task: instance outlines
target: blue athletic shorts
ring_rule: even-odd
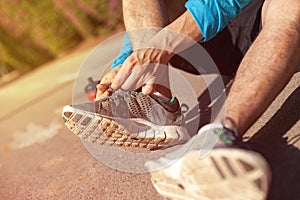
[[[207,42],[202,42],[200,43],[206,50],[210,55],[216,64],[221,74],[233,76],[235,73],[242,59],[249,48],[259,33],[261,29],[261,10],[264,0],[253,0],[245,7],[244,7],[240,14],[232,20],[229,23],[225,28],[212,39]],[[175,55],[170,61],[172,65],[178,68],[192,72],[197,73],[189,63],[178,55]],[[184,51],[190,51],[188,49]]]

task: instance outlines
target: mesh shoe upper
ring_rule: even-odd
[[[181,113],[179,103],[176,98],[172,103],[165,103],[158,101],[151,96],[136,92],[115,92],[112,96],[105,98],[99,100],[92,103],[81,104],[72,106],[75,108],[99,114],[99,115],[114,118],[140,118],[151,122],[155,124],[162,125],[180,125],[181,121]],[[171,106],[173,110],[177,110],[174,112],[169,112]]]

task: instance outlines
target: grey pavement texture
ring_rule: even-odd
[[[9,84],[0,88],[0,168],[0,199],[6,200],[23,199],[161,199],[153,187],[148,173],[138,174],[122,172],[109,168],[92,157],[85,148],[81,141],[64,126],[60,114],[63,106],[72,103],[72,92],[74,79],[81,63],[87,55],[88,50],[67,55],[62,59],[47,64]],[[290,82],[266,112],[248,132],[246,138],[249,145],[262,154],[269,162],[272,170],[273,176],[269,199],[273,200],[286,199],[300,199],[300,140],[300,73],[296,73]]]

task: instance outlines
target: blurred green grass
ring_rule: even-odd
[[[113,31],[122,21],[121,6],[121,0],[44,0],[40,1],[32,0],[0,0],[0,77],[13,71],[17,71],[21,74],[29,71],[54,58],[64,51],[72,49],[81,42],[91,37],[99,36],[99,34]]]

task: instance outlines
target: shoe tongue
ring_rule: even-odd
[[[160,93],[156,91],[157,92],[155,92],[149,95],[154,99],[167,110],[170,112],[174,113],[174,112],[178,111],[179,107],[179,103],[176,97],[174,97],[170,99],[164,96]]]

